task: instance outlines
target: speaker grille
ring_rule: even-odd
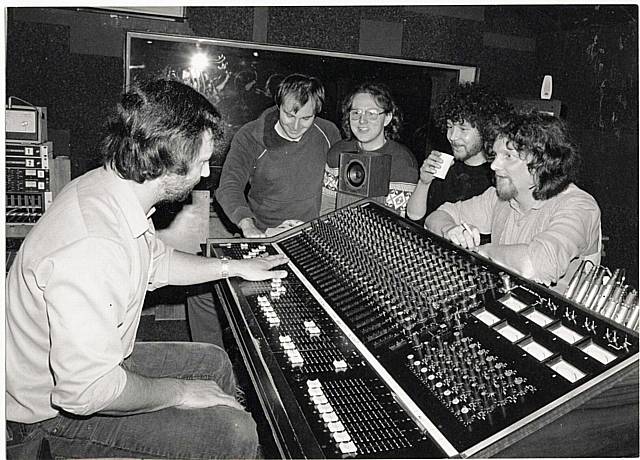
[[[360,188],[364,184],[366,176],[366,172],[364,167],[361,162],[356,160],[352,160],[348,165],[346,171],[346,178],[349,185],[355,188]]]

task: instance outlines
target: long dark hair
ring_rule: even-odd
[[[520,153],[523,159],[527,159],[527,165],[535,181],[535,187],[533,191],[533,197],[538,200],[546,200],[564,191],[570,183],[576,181],[581,163],[581,158],[576,148],[568,136],[566,124],[557,117],[536,112],[514,112],[495,120],[490,126],[491,138],[502,137],[516,150]]]

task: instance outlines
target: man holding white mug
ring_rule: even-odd
[[[446,202],[454,202],[467,199],[480,194],[492,185],[492,173],[487,155],[490,146],[486,146],[483,132],[486,126],[494,116],[507,112],[510,108],[504,99],[486,88],[475,84],[461,84],[453,88],[436,108],[433,116],[437,126],[446,130],[448,140],[452,149],[452,155],[434,150],[428,155],[420,169],[420,179],[407,205],[406,214],[410,219],[423,223],[425,217]]]

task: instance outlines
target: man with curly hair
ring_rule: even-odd
[[[495,158],[490,165],[496,176],[496,185],[487,189],[483,194],[464,201],[444,204],[426,218],[425,227],[463,247],[475,250],[480,254],[532,280],[549,286],[562,293],[582,260],[587,259],[598,265],[600,261],[601,217],[598,205],[593,197],[575,185],[580,159],[578,152],[568,138],[565,124],[556,117],[535,113],[513,113],[491,125],[489,137],[495,139],[493,150]],[[480,233],[492,235],[490,244],[480,244]]]
[[[425,160],[420,170],[420,179],[407,205],[407,216],[411,219],[422,223],[424,218],[444,203],[468,199],[485,191],[492,183],[492,173],[490,169],[487,154],[491,147],[486,145],[484,130],[493,117],[508,111],[510,107],[504,99],[487,88],[476,84],[459,84],[447,93],[434,112],[434,120],[437,126],[446,131],[447,139],[451,145],[454,161],[445,178],[434,180],[434,175],[443,162],[442,152],[433,150]]]

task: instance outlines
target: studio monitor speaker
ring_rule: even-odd
[[[340,153],[338,187],[338,192],[342,192],[362,197],[373,197],[386,196],[389,192],[389,186],[391,167],[391,155],[362,151],[358,152],[344,152]]]

